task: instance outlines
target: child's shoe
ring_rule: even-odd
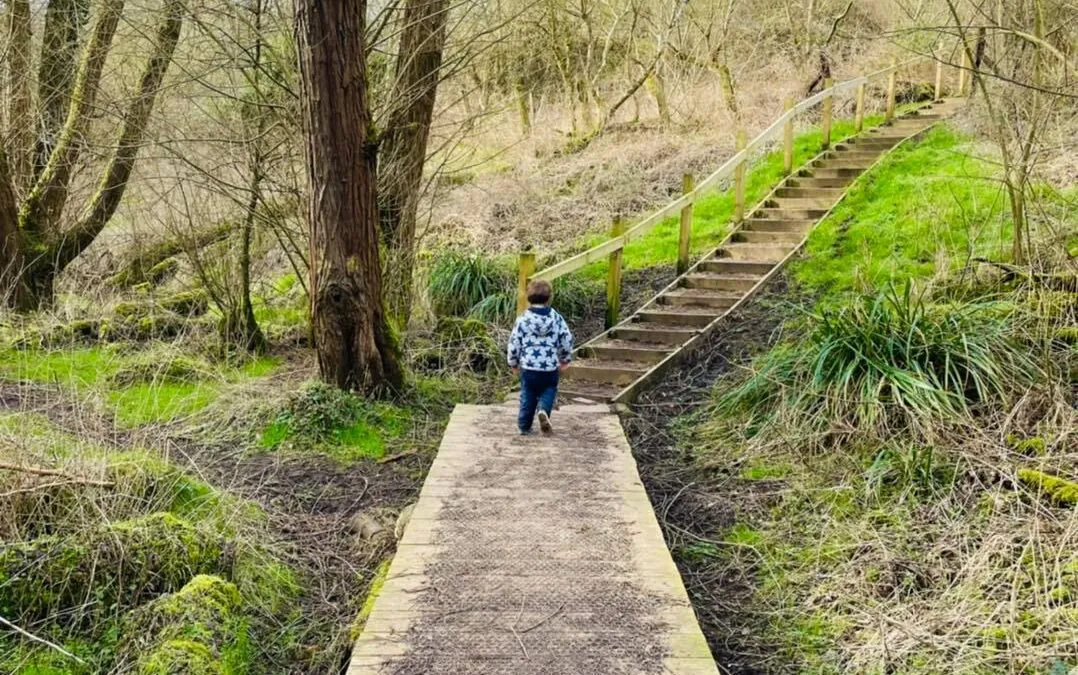
[[[537,416],[540,427],[543,434],[549,434],[552,432],[552,428],[548,414],[544,411],[540,410]]]

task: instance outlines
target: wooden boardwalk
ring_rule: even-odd
[[[353,653],[348,675],[646,675],[717,675],[717,670],[640,479],[619,421],[605,406],[565,406],[554,414],[555,434],[519,437],[515,427],[516,405],[456,407],[415,509],[401,540],[387,578]]]

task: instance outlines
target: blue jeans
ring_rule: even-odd
[[[532,427],[537,408],[544,410],[549,415],[552,411],[556,397],[559,378],[559,370],[543,371],[521,370],[520,379],[521,386],[520,395],[520,409],[518,419],[518,426],[521,432],[529,432]]]

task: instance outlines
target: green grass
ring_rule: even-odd
[[[813,293],[835,296],[851,291],[872,291],[892,280],[923,278],[947,272],[976,256],[1000,259],[1009,250],[1012,231],[1006,199],[999,183],[992,179],[998,168],[989,161],[972,155],[966,140],[946,127],[936,127],[919,143],[906,145],[889,154],[878,167],[859,181],[837,207],[809,236],[805,258],[791,265],[795,283]]]
[[[705,196],[694,204],[691,254],[697,256],[714,248],[729,232],[735,206],[733,189]],[[663,265],[672,265],[677,258],[679,231],[679,218],[667,218],[641,239],[630,243],[623,251],[623,269],[631,270]],[[766,155],[752,163],[746,175],[745,192],[746,209],[750,209],[768,194],[784,177],[783,154],[781,150]],[[816,127],[794,137],[794,167],[800,166],[821,152],[822,131]],[[583,278],[595,280],[605,278],[607,265],[598,263],[585,267],[580,273]],[[833,125],[832,138],[838,140],[853,134],[854,122],[842,120]],[[601,244],[609,238],[609,232],[590,234],[579,247],[585,249]],[[867,129],[883,123],[883,115],[868,116],[864,122]]]
[[[109,346],[76,349],[54,350],[25,350],[9,349],[0,351],[0,379],[54,385],[81,393],[98,393],[120,426],[128,428],[152,423],[170,422],[196,413],[215,401],[226,387],[244,380],[268,376],[280,365],[277,357],[262,357],[249,360],[238,366],[227,364],[212,364],[213,376],[206,379],[195,378],[188,381],[176,381],[166,377],[121,384],[112,381],[115,375],[126,369],[144,366],[148,359],[152,362],[159,358],[163,369],[168,358],[180,359],[184,356],[167,349],[154,347],[141,351],[125,351]]]

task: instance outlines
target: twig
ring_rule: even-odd
[[[109,481],[103,481],[75,476],[61,471],[36,467],[23,466],[0,462],[0,470],[4,470],[20,472],[43,476],[53,476],[67,479],[75,483],[101,487],[114,487],[116,483]]]
[[[396,461],[413,455],[419,451],[415,448],[409,450],[385,457],[377,460],[377,463],[384,464]]]
[[[522,616],[525,602],[527,597],[522,594],[522,598],[520,610],[516,619],[510,628],[520,647],[526,660],[530,658],[526,648],[519,634],[516,629],[516,625]]]
[[[520,631],[521,634],[525,634],[536,628],[541,626],[561,613],[564,608],[566,603],[564,601],[559,608],[538,622],[527,628]]]
[[[21,635],[33,641],[37,642],[57,651],[62,654],[76,661],[81,664],[86,664],[84,660],[78,657],[59,646],[49,641],[34,635],[15,625],[1,616],[0,617],[0,623]]]

